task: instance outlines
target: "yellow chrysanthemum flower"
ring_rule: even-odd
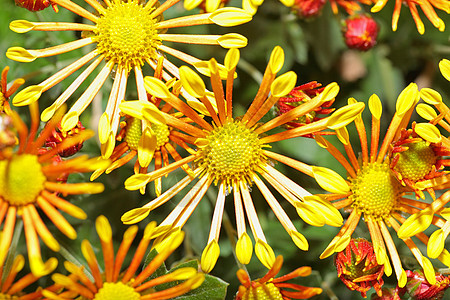
[[[18,145],[0,149],[0,225],[3,225],[3,232],[0,238],[0,264],[4,263],[12,240],[14,229],[19,218],[23,222],[31,271],[36,277],[48,273],[49,264],[43,264],[38,236],[52,251],[59,251],[60,247],[58,242],[49,231],[38,211],[41,210],[48,219],[64,234],[71,239],[75,239],[77,235],[75,230],[60,212],[62,211],[78,219],[86,219],[86,214],[80,208],[62,198],[61,195],[93,193],[99,193],[103,191],[103,185],[98,183],[67,183],[61,182],[61,178],[76,172],[91,172],[102,165],[94,159],[89,159],[85,155],[63,161],[54,159],[60,151],[78,144],[93,135],[92,131],[86,130],[77,135],[67,139],[54,148],[48,149],[42,147],[63,115],[59,113],[54,116],[36,138],[39,122],[37,102],[30,106],[31,116],[31,126],[30,131],[16,112],[12,111],[8,114],[11,118],[18,137]]]
[[[154,169],[157,170],[170,164],[169,157],[177,161],[182,159],[176,148],[177,145],[188,151],[193,151],[187,144],[194,145],[194,140],[173,127],[167,125],[160,111],[170,114],[173,118],[189,122],[185,116],[178,112],[174,112],[173,108],[167,103],[163,103],[160,99],[149,95],[149,102],[145,103],[138,101],[123,101],[119,107],[125,118],[120,125],[121,129],[116,138],[119,143],[115,147],[111,156],[109,159],[111,163],[95,171],[91,176],[91,180],[95,180],[99,176],[105,172],[107,174],[129,162],[136,157],[136,161],[134,165],[134,174],[147,173],[150,164],[154,159]],[[176,82],[172,80],[168,82],[172,87],[172,92],[176,97],[181,93],[181,81]],[[162,75],[162,65],[163,59],[159,59],[157,68],[153,77],[161,79]],[[161,193],[161,178],[154,180],[155,186],[155,192],[158,197]],[[191,169],[187,166],[181,166],[189,173]],[[145,106],[145,117],[141,112],[143,106]],[[145,192],[145,186],[140,189],[143,195]],[[206,110],[199,106],[198,106],[199,109]]]
[[[246,264],[250,261],[254,246],[246,231],[245,212],[256,243],[255,252],[258,258],[267,268],[271,268],[275,260],[275,254],[267,242],[251,197],[250,186],[256,185],[279,220],[294,242],[300,249],[308,250],[307,240],[295,227],[283,208],[264,182],[263,178],[281,194],[294,207],[305,222],[315,226],[331,225],[340,226],[342,219],[339,213],[326,201],[313,197],[305,190],[273,167],[271,161],[278,161],[312,175],[312,169],[303,163],[268,150],[270,143],[322,131],[327,128],[327,122],[332,118],[343,125],[347,124],[357,116],[362,106],[358,104],[349,106],[337,111],[330,117],[291,130],[270,134],[269,131],[310,112],[325,102],[334,98],[340,89],[336,83],[329,84],[319,95],[284,114],[264,124],[258,123],[262,118],[280,98],[288,94],[295,87],[297,76],[293,71],[276,77],[284,62],[284,51],[279,47],[274,48],[257,95],[245,115],[239,118],[232,118],[232,91],[236,66],[239,60],[239,50],[230,49],[225,58],[225,69],[219,69],[215,59],[202,63],[202,72],[210,74],[213,93],[213,98],[205,90],[205,84],[197,74],[188,67],[180,67],[180,76],[183,87],[203,103],[212,119],[211,124],[184,102],[172,94],[163,82],[152,77],[145,77],[146,90],[151,94],[164,100],[194,122],[197,126],[177,120],[169,115],[163,113],[167,124],[185,133],[195,140],[196,150],[183,159],[158,170],[145,174],[138,174],[126,179],[125,187],[130,190],[139,189],[146,184],[171,172],[188,163],[192,163],[193,174],[188,175],[160,196],[142,207],[130,211],[122,216],[122,221],[127,224],[140,222],[154,209],[165,203],[196,179],[199,179],[159,227],[161,234],[172,228],[183,227],[211,184],[218,185],[218,193],[208,243],[202,254],[201,265],[204,271],[208,272],[215,266],[220,251],[218,243],[226,195],[233,194],[236,215],[238,239],[235,252],[239,261]],[[227,78],[225,90],[222,85],[221,77]],[[217,106],[217,113],[213,106],[210,99],[215,99]]]
[[[420,17],[418,12],[417,5],[419,5],[423,12],[433,25],[441,31],[445,31],[445,24],[443,20],[436,14],[435,8],[440,10],[446,13],[450,13],[450,2],[447,0],[424,0],[420,1],[410,0],[395,0],[395,5],[392,18],[392,30],[396,32],[402,5],[406,3],[410,11],[416,25],[417,29],[420,34],[424,34],[425,28],[423,23]],[[371,8],[371,12],[375,13],[381,11],[389,0],[374,0],[375,5]]]
[[[392,227],[406,244],[424,270],[426,278],[430,283],[435,282],[435,273],[430,260],[422,255],[419,249],[410,237],[415,236],[426,245],[429,238],[418,230],[423,227],[423,223],[418,220],[406,221],[405,214],[412,215],[421,211],[433,220],[433,213],[429,214],[430,204],[424,201],[409,199],[404,195],[427,189],[438,190],[443,188],[437,184],[427,185],[430,181],[437,180],[443,176],[428,180],[417,182],[414,187],[402,184],[398,178],[399,168],[395,173],[391,168],[388,152],[392,147],[393,140],[401,135],[402,129],[406,127],[416,104],[419,100],[419,92],[416,84],[410,84],[398,97],[396,105],[396,112],[385,135],[380,148],[378,148],[380,133],[380,120],[382,112],[382,103],[376,95],[371,96],[369,100],[369,108],[372,114],[372,123],[370,149],[366,135],[366,129],[361,117],[355,118],[355,124],[361,143],[362,157],[358,159],[355,154],[345,127],[336,131],[339,140],[343,143],[348,159],[334,146],[322,136],[316,136],[316,140],[320,146],[327,149],[342,165],[348,173],[347,180],[332,170],[321,167],[313,167],[313,173],[316,180],[324,189],[333,194],[320,195],[331,201],[336,208],[351,211],[350,215],[340,231],[320,256],[324,258],[343,250],[351,240],[351,236],[362,217],[369,229],[378,264],[384,264],[385,272],[388,276],[393,272],[389,261],[388,252],[396,274],[399,287],[405,286],[407,278],[395,245],[388,228]],[[410,147],[410,151],[416,152],[403,157],[402,161],[398,160],[396,166],[401,166],[408,171],[403,176],[412,172],[419,172],[423,177],[429,173],[436,160],[428,159],[429,151],[422,151],[425,146],[432,147],[427,140],[418,147]],[[446,265],[450,265],[450,254],[445,250],[438,258]],[[411,156],[415,160],[415,168],[408,167],[413,161],[408,161]],[[415,124],[416,132],[421,131],[420,124]],[[442,218],[436,218],[435,222],[442,224]],[[356,103],[356,99],[349,99],[349,103]]]
[[[68,261],[64,263],[65,268],[71,275],[54,274],[52,278],[56,284],[65,288],[57,294],[49,290],[43,290],[44,297],[55,300],[76,299],[84,299],[107,300],[115,299],[126,300],[157,300],[170,299],[184,294],[200,286],[205,279],[205,275],[190,267],[179,268],[174,271],[164,275],[156,276],[155,272],[182,242],[184,238],[184,232],[180,231],[173,232],[164,242],[153,244],[158,253],[141,271],[137,273],[156,229],[156,223],[152,222],[147,225],[134,255],[126,270],[121,272],[122,265],[133,241],[138,231],[138,226],[130,226],[124,234],[123,239],[115,256],[111,225],[105,216],[99,216],[95,223],[97,232],[100,238],[103,255],[104,267],[102,272],[95,253],[88,239],[82,242],[81,249],[89,267],[78,266]],[[159,284],[178,282],[172,287],[160,290],[155,289]],[[89,275],[85,274],[88,269]]]
[[[208,24],[216,24],[220,26],[234,26],[250,21],[252,16],[244,10],[236,8],[224,8],[211,13],[195,15],[163,20],[163,13],[180,0],[168,0],[161,5],[155,0],[144,1],[136,0],[104,0],[104,4],[94,0],[84,0],[95,12],[93,13],[69,0],[56,0],[52,2],[75,13],[94,24],[54,22],[32,22],[24,20],[17,20],[10,23],[10,29],[21,34],[31,31],[60,31],[65,30],[82,31],[82,38],[68,43],[39,50],[28,50],[21,47],[12,47],[7,50],[7,58],[22,62],[31,62],[38,58],[57,55],[90,45],[94,47],[90,52],[39,84],[22,89],[12,100],[14,105],[26,105],[38,100],[41,94],[57,84],[84,65],[88,65],[72,84],[57,98],[53,104],[42,112],[41,117],[42,121],[48,121],[58,108],[66,102],[79,86],[95,69],[100,68],[100,72],[62,119],[62,127],[66,132],[76,125],[82,112],[88,107],[113,70],[115,71],[114,79],[106,109],[99,121],[99,138],[102,145],[102,157],[107,158],[112,154],[119,123],[119,104],[125,97],[127,82],[130,72],[134,70],[139,101],[146,101],[147,97],[144,86],[142,69],[145,64],[155,67],[157,59],[167,54],[175,57],[191,65],[197,63],[199,59],[168,46],[166,42],[219,45],[225,48],[246,46],[248,40],[241,35],[234,33],[222,35],[202,35],[166,34],[165,31],[172,28]],[[178,68],[166,58],[163,66],[172,76],[179,77]],[[98,66],[103,62],[107,63],[102,67]]]

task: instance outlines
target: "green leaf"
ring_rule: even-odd
[[[205,273],[205,280],[200,287],[189,292],[181,296],[172,299],[195,300],[220,300],[225,299],[226,295],[227,288],[229,284],[221,279]]]

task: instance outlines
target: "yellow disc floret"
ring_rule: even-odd
[[[130,149],[137,150],[140,139],[142,135],[142,124],[141,120],[134,118],[130,118],[127,122],[127,126],[126,130],[125,139]],[[156,147],[157,149],[165,144],[169,141],[170,129],[167,125],[154,123],[155,124],[151,124],[151,128],[153,133],[156,137]]]
[[[142,121],[136,118],[129,118],[131,119],[127,119],[127,123],[126,132],[124,140],[128,144],[129,148],[133,150],[137,150],[139,141],[142,135]]]
[[[0,161],[0,196],[11,205],[17,206],[24,205],[35,202],[37,197],[44,188],[44,183],[46,182],[46,178],[42,171],[41,166],[36,155],[26,154],[15,155],[10,159]]]
[[[253,129],[247,127],[239,121],[234,121],[212,130],[206,138],[207,142],[205,146],[201,146],[198,163],[200,167],[203,167],[208,175],[213,177],[215,182],[224,181],[229,185],[234,181],[244,181],[251,183],[250,177],[257,169],[261,165],[265,162],[265,158],[262,153],[262,145],[258,136]]]
[[[140,300],[140,294],[133,288],[121,282],[107,282],[103,284],[103,286],[97,293],[93,300]]]
[[[161,147],[169,141],[170,130],[168,126],[165,124],[159,124],[155,123],[150,125],[156,137],[157,141],[157,148]]]
[[[142,66],[147,59],[152,59],[156,57],[156,49],[161,44],[161,40],[158,35],[155,26],[157,20],[150,17],[153,7],[146,6],[139,4],[139,0],[130,0],[126,1],[118,0],[113,0],[111,6],[108,6],[98,20],[93,39],[97,43],[97,48],[101,54],[105,55],[106,60],[112,60],[116,63],[123,66],[128,70],[132,69],[135,66]]]
[[[0,300],[18,300],[19,298],[18,296],[10,295],[2,293],[0,293]]]
[[[399,198],[401,197],[402,190],[401,185],[394,176],[390,169],[388,164],[382,163],[369,163],[359,171],[356,178],[351,179],[351,189],[352,195],[348,197],[353,200],[352,207],[367,216],[375,219],[388,218],[395,208]]]
[[[402,177],[410,180],[414,182],[422,179],[431,172],[435,165],[438,157],[433,150],[430,144],[422,140],[418,142],[408,144],[408,150],[398,153],[399,158],[394,168],[395,171],[399,173]]]
[[[268,282],[270,283],[259,284],[255,284],[257,285],[251,287],[243,294],[242,299],[243,300],[283,300],[283,297],[278,287],[277,287],[272,283]]]

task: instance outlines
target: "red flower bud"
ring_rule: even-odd
[[[372,287],[374,287],[378,296],[382,296],[382,292],[381,289],[384,283],[382,277],[384,273],[384,265],[378,265],[372,244],[364,239],[360,238],[358,239],[352,239],[344,251],[338,253],[335,257],[335,265],[337,269],[338,276],[347,287],[351,290],[357,290],[365,297],[368,290]]]
[[[373,18],[367,15],[357,15],[349,17],[345,22],[345,25],[343,31],[345,42],[348,47],[353,49],[357,49],[362,51],[366,51],[372,48],[376,43],[377,36],[378,32],[378,25]]]
[[[30,11],[39,11],[44,9],[51,5],[55,11],[56,12],[58,11],[57,8],[56,4],[52,4],[50,0],[15,0],[16,5],[17,5],[26,9]]]
[[[308,18],[316,16],[320,13],[323,6],[325,5],[326,1],[324,0],[296,0],[292,8],[296,13],[299,16],[304,18]]]
[[[436,284],[432,285],[426,280],[424,275],[422,271],[411,271],[407,270],[406,272],[408,279],[407,283],[405,287],[410,296],[417,300],[438,300],[443,299],[444,294],[446,289],[450,286],[450,278],[441,274],[436,273]]]

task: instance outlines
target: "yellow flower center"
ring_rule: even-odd
[[[120,282],[112,283],[114,282],[106,282],[100,290],[96,294],[93,300],[140,300],[140,294],[131,287]]]
[[[352,194],[349,198],[353,200],[352,207],[365,214],[366,217],[371,217],[375,219],[388,218],[395,207],[401,195],[401,185],[393,175],[388,164],[380,163],[369,163],[359,171],[356,178],[351,179],[351,190]]]
[[[142,124],[141,120],[135,118],[131,118],[128,123],[126,131],[125,140],[130,148],[133,150],[137,150],[140,139],[142,135]],[[165,144],[169,141],[170,129],[167,125],[163,124],[158,124],[154,123],[156,124],[151,124],[151,128],[156,137],[156,142],[157,146],[156,147],[157,149]]]
[[[120,0],[113,0],[110,6],[106,8],[104,13],[98,19],[93,39],[97,44],[97,48],[99,52],[105,55],[106,60],[112,60],[116,63],[123,66],[129,71],[135,66],[142,66],[147,59],[152,59],[156,58],[156,49],[161,44],[161,40],[158,35],[155,26],[157,19],[149,17],[155,7],[146,7],[137,0],[128,0],[127,2]]]
[[[20,298],[17,296],[5,294],[4,293],[0,293],[0,300],[16,300]]]
[[[244,300],[283,300],[283,297],[278,287],[277,287],[272,283],[267,283],[263,284],[259,284],[258,286],[254,287],[253,286],[248,289],[244,294],[242,298]]]
[[[234,121],[212,130],[206,138],[207,142],[205,146],[201,146],[199,153],[200,157],[198,161],[199,166],[204,168],[208,176],[212,176],[217,184],[218,181],[225,181],[228,185],[235,181],[244,181],[251,183],[251,175],[255,172],[257,168],[265,162],[265,158],[262,153],[262,146],[257,134],[252,129],[247,127],[239,121]]]
[[[397,163],[393,169],[398,172],[404,178],[411,180],[415,182],[422,179],[431,172],[438,158],[429,144],[422,140],[423,141],[408,144],[408,150],[399,153],[399,159]]]
[[[37,197],[44,188],[44,183],[46,182],[46,178],[41,169],[41,166],[36,155],[23,154],[21,155],[15,155],[9,160],[4,160],[0,161],[0,196],[11,205],[19,206],[35,202]]]

